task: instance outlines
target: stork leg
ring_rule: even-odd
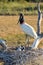
[[[26,35],[26,39],[25,46],[29,45],[27,46],[29,46],[30,40],[29,41],[29,37],[30,36]]]

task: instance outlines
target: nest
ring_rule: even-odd
[[[18,51],[20,50],[15,50],[15,48],[9,48],[6,50],[1,50],[0,53],[0,60],[4,62],[4,65],[43,65],[43,49],[31,50],[28,49],[30,48],[26,48],[25,50]]]

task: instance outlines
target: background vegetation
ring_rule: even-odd
[[[27,15],[28,13],[29,15],[32,14],[30,15],[35,14],[33,15],[37,14],[37,3],[35,3],[39,1],[40,0],[0,0],[0,15],[7,15],[5,14],[10,15],[16,15],[20,13],[21,12],[22,12]],[[41,4],[41,10],[43,10],[43,3],[42,2]],[[41,0],[41,2],[43,1],[43,0]],[[34,2],[34,3],[33,4],[33,2]]]
[[[2,2],[16,2],[14,1],[18,2],[22,1],[21,2],[23,1],[32,2],[40,2],[38,1],[43,2],[43,0],[0,0]]]

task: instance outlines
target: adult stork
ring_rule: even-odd
[[[37,38],[37,35],[33,27],[25,22],[24,21],[24,17],[22,13],[20,13],[20,17],[18,23],[16,24],[20,23],[20,26],[25,33],[25,34],[30,36],[34,38]]]
[[[37,41],[38,36],[37,36],[36,32],[32,26],[28,24],[24,21],[24,17],[22,13],[20,13],[20,15],[19,20],[17,24],[18,24],[19,22],[20,26],[24,32],[27,36],[26,40],[26,44],[28,41],[28,37],[31,36],[32,37]],[[35,44],[37,42],[34,42],[34,43],[31,47],[31,48],[35,48]]]

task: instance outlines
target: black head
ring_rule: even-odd
[[[23,16],[23,14],[21,13],[18,15]]]
[[[24,21],[24,17],[22,13],[18,14],[20,15],[18,23],[19,21],[21,25]]]

